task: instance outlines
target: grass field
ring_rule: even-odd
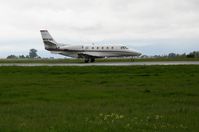
[[[0,131],[54,131],[76,131],[81,132],[116,131],[120,132],[127,131],[147,131],[176,132],[199,131],[199,66],[190,65],[188,66],[144,66],[122,67],[0,67]]]
[[[163,61],[199,61],[199,58],[149,58],[145,59],[141,58],[137,58],[133,59],[129,58],[108,58],[106,59],[96,59],[96,62],[146,62]],[[3,63],[84,63],[84,60],[82,59],[0,59],[0,64]]]

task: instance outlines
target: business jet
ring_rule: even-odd
[[[97,58],[116,57],[130,57],[139,56],[142,54],[138,52],[137,51],[128,49],[127,46],[121,45],[97,45],[93,44],[89,45],[77,45],[65,44],[57,43],[49,33],[47,30],[40,30],[44,45],[46,50],[50,51],[52,53],[59,54],[70,57],[75,58],[84,58],[85,62],[86,63],[91,62],[95,62],[96,57]]]

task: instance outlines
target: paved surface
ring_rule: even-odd
[[[42,66],[138,66],[149,65],[147,66],[154,65],[199,65],[199,61],[168,61],[166,62],[108,62],[92,63],[63,63],[55,64],[57,63],[53,64],[37,63],[28,63],[30,64],[26,63],[4,63],[0,64],[0,66],[23,66],[21,67],[25,66],[29,67]]]

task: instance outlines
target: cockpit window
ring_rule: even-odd
[[[125,46],[121,46],[121,49],[129,49]]]

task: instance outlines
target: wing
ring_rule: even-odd
[[[83,58],[87,57],[92,58],[104,58],[104,56],[101,56],[99,53],[95,52],[82,52],[84,53],[79,53],[78,56],[79,58]]]

